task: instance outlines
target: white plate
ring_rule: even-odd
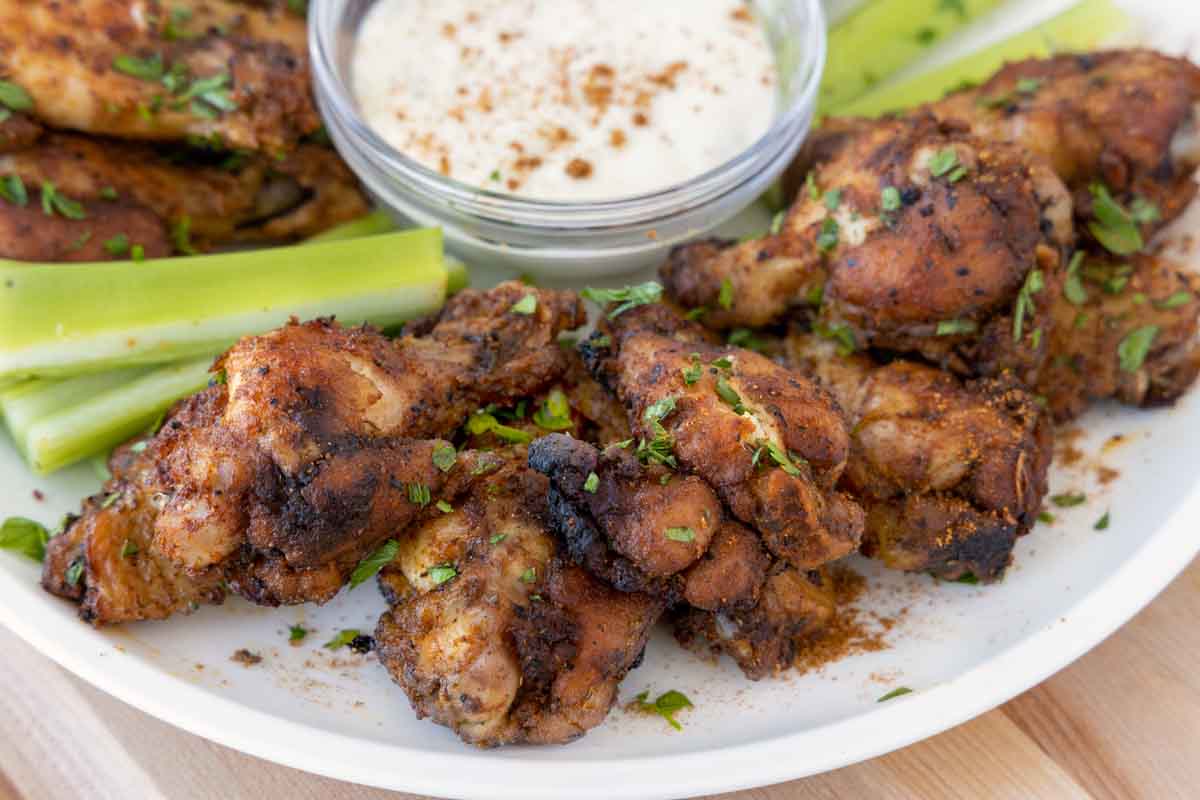
[[[643,690],[680,689],[697,705],[680,716],[685,730],[675,733],[659,719],[614,711],[606,724],[572,746],[479,752],[463,746],[448,730],[415,719],[404,696],[372,658],[332,654],[319,646],[335,631],[352,626],[371,631],[384,603],[369,584],[321,608],[259,609],[237,601],[174,620],[98,632],[78,622],[71,606],[40,592],[36,565],[0,552],[0,621],[58,663],[109,693],[181,728],[263,758],[341,779],[424,794],[471,798],[659,798],[693,796],[782,781],[845,765],[906,745],[974,717],[1027,689],[1093,647],[1152,599],[1200,551],[1200,483],[1193,459],[1200,422],[1200,393],[1192,393],[1175,409],[1145,413],[1104,406],[1083,420],[1087,433],[1076,445],[1088,455],[1078,467],[1054,472],[1054,491],[1087,490],[1088,505],[1061,511],[1054,527],[1040,526],[1017,547],[1016,564],[1002,585],[986,588],[936,583],[925,577],[883,573],[868,562],[858,564],[873,586],[863,606],[897,620],[882,651],[848,658],[816,673],[749,684],[729,662],[714,666],[677,649],[665,633],[653,640],[643,666],[631,673],[622,690],[623,701]],[[86,467],[42,480],[30,478],[7,442],[0,440],[0,486],[5,487],[2,515],[23,514],[52,524],[98,484]],[[1178,53],[1200,38],[1200,10],[1190,2],[1140,2],[1138,15],[1172,19],[1164,46]],[[287,645],[287,627],[300,621],[316,631],[300,648]],[[264,663],[249,669],[228,660],[242,646],[263,653]],[[1101,462],[1123,476],[1107,486],[1097,486],[1095,466]],[[880,705],[876,699],[898,685],[915,693]],[[1194,208],[1181,227],[1200,232],[1200,208]],[[1112,527],[1097,533],[1092,523],[1111,508]],[[1110,435],[1126,437],[1119,447],[1104,447]]]

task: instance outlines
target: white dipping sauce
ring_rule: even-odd
[[[428,167],[458,181],[499,192],[546,200],[575,201],[611,199],[661,190],[693,178],[740,154],[771,127],[778,105],[778,71],[765,32],[749,5],[739,0],[379,0],[361,23],[353,61],[353,88],[366,122],[394,147]]]

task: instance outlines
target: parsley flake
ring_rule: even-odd
[[[426,507],[431,501],[431,492],[430,487],[417,483],[410,483],[407,488],[407,495],[410,502],[420,507]]]
[[[48,531],[42,524],[24,517],[11,517],[6,519],[0,527],[0,549],[7,550],[18,553],[39,562],[44,559],[46,545],[50,537]]]
[[[376,575],[382,568],[395,559],[399,549],[399,543],[394,539],[389,539],[376,550],[361,561],[352,573],[350,579],[349,588],[354,589]]]
[[[676,730],[682,730],[682,726],[675,718],[676,713],[687,708],[694,708],[693,704],[683,693],[673,690],[665,692],[652,702],[648,700],[649,690],[639,693],[635,698],[636,707],[644,713],[656,714],[662,717]]]
[[[438,510],[445,514],[453,513],[454,510],[452,505],[445,500],[438,500],[435,505]]]
[[[1160,327],[1153,325],[1139,327],[1126,335],[1118,345],[1118,355],[1121,370],[1127,372],[1136,372],[1141,368],[1152,346],[1160,331]]]
[[[28,202],[28,194],[25,186],[21,178],[15,174],[10,174],[5,176],[0,182],[0,197],[9,202],[21,207],[25,207]]]
[[[1063,508],[1075,507],[1084,504],[1087,498],[1085,494],[1081,492],[1069,492],[1051,496],[1051,502],[1058,507]]]
[[[894,212],[900,210],[902,203],[901,196],[899,190],[893,186],[888,186],[883,189],[881,193],[881,209],[885,212]]]
[[[905,687],[898,687],[877,699],[878,704],[884,702],[912,693],[912,689]]]
[[[1185,305],[1192,301],[1193,295],[1188,290],[1179,290],[1163,300],[1154,302],[1155,307],[1162,310],[1169,310],[1176,309]]]
[[[670,527],[665,530],[665,535],[668,540],[685,543],[689,543],[695,541],[695,532],[689,527],[682,526],[678,527]]]
[[[685,385],[691,386],[698,382],[701,378],[703,374],[703,367],[698,353],[691,353],[691,362],[689,366],[682,369],[681,371]]]
[[[157,54],[147,58],[139,58],[124,54],[116,57],[112,65],[114,69],[128,76],[148,81],[160,81],[164,74],[164,65],[161,57]]]
[[[1068,266],[1064,287],[1064,295],[1069,302],[1077,306],[1082,306],[1088,301],[1088,295],[1080,276],[1080,269],[1084,259],[1083,251],[1077,251],[1073,256]]]
[[[309,632],[303,625],[297,624],[289,627],[288,641],[292,644],[297,644],[303,641],[307,636]]]
[[[455,566],[451,564],[444,564],[431,567],[428,572],[428,576],[433,583],[439,586],[455,578],[458,574]]]
[[[734,288],[732,282],[729,278],[724,278],[721,284],[718,296],[718,305],[724,310],[731,310],[734,298]]]
[[[120,551],[120,557],[124,559],[137,554],[140,552],[139,548],[136,543],[127,538],[124,542]]]
[[[978,326],[975,321],[967,319],[955,319],[953,320],[944,320],[937,323],[935,334],[937,336],[950,336],[976,333]]]
[[[957,151],[952,147],[948,147],[939,151],[930,159],[928,167],[931,175],[934,177],[941,177],[945,176],[961,166]]]
[[[323,645],[326,649],[337,650],[348,645],[361,635],[359,630],[355,629],[343,629]]]
[[[533,293],[528,293],[517,302],[510,308],[511,312],[527,316],[535,313],[537,306],[537,296]]]
[[[590,494],[595,494],[598,489],[599,483],[599,476],[594,472],[589,472],[589,473],[583,485],[583,490]]]
[[[545,430],[554,431],[568,430],[574,426],[571,416],[571,410],[568,398],[561,389],[555,388],[548,395],[541,407],[534,413],[533,418],[534,423]]]
[[[840,227],[837,221],[831,217],[826,217],[823,221],[816,240],[817,247],[823,253],[827,254],[832,252],[837,246],[839,241]]]
[[[608,317],[612,319],[637,306],[659,302],[662,295],[662,286],[656,282],[650,281],[637,285],[628,286],[620,289],[597,289],[589,287],[582,290],[581,295],[586,299],[603,306],[616,304],[614,308],[608,312]]]
[[[0,104],[12,111],[26,111],[33,108],[33,100],[26,90],[19,85],[8,81],[0,80]]]
[[[1093,210],[1094,220],[1089,223],[1089,230],[1097,241],[1108,251],[1117,255],[1127,256],[1140,251],[1145,244],[1135,219],[1114,199],[1106,186],[1099,183],[1093,183],[1089,188],[1093,201]]]
[[[431,457],[433,462],[436,467],[443,472],[449,472],[455,464],[457,459],[457,453],[453,445],[445,444],[435,448]]]
[[[1094,525],[1093,528],[1098,531],[1108,530],[1111,520],[1110,512],[1106,511],[1097,521]]]

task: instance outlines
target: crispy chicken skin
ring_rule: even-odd
[[[155,499],[153,518],[143,520],[154,551],[195,575],[219,572],[233,590],[260,604],[323,602],[336,594],[358,562],[387,538],[401,534],[426,504],[416,486],[437,495],[447,477],[434,462],[433,451],[450,446],[438,437],[451,435],[478,406],[536,394],[560,378],[567,364],[556,336],[583,321],[582,305],[574,293],[537,290],[538,311],[526,316],[510,310],[530,289],[512,282],[485,292],[466,291],[448,302],[440,315],[413,326],[421,334],[390,341],[369,328],[346,329],[328,321],[292,324],[268,334],[244,339],[218,360],[214,368],[225,380],[189,401],[195,410],[167,422],[145,449],[154,469],[146,475],[145,495]]]
[[[519,743],[543,744],[571,742],[602,722],[616,699],[619,680],[639,661],[650,630],[662,611],[662,602],[643,595],[617,592],[555,557],[556,543],[546,528],[546,478],[526,467],[522,447],[478,463],[503,465],[447,488],[455,510],[428,518],[405,538],[396,560],[380,573],[380,584],[393,607],[382,616],[375,635],[380,661],[409,697],[417,714],[453,729],[464,741],[482,747]],[[478,472],[477,452],[462,454],[462,475]]]
[[[976,134],[992,140],[1009,141],[1048,160],[1065,183],[1076,191],[1077,209],[1082,220],[1092,217],[1088,185],[1097,181],[1105,183],[1119,200],[1129,202],[1139,196],[1158,206],[1162,219],[1146,222],[1145,234],[1176,217],[1196,194],[1193,174],[1200,163],[1200,69],[1186,60],[1146,50],[1118,50],[1078,55],[1069,54],[1008,64],[982,86],[951,95],[929,107],[940,118],[968,122]]]
[[[159,500],[151,489],[157,454],[149,448],[138,453],[128,445],[116,451],[108,463],[113,476],[99,493],[85,500],[79,517],[70,518],[63,533],[50,539],[43,568],[43,588],[79,604],[81,618],[99,625],[146,619],[163,619],[175,613],[188,612],[203,604],[220,603],[226,595],[219,572],[191,575],[154,551],[150,544]],[[180,404],[172,413],[171,419],[182,424],[205,413],[203,400],[198,397]]]
[[[644,591],[675,600],[684,592],[684,572],[704,555],[724,515],[720,500],[703,480],[693,475],[675,476],[663,466],[643,466],[628,449],[613,444],[601,451],[587,443],[559,433],[535,441],[529,448],[529,466],[548,477],[550,483],[548,499],[551,527],[560,540],[567,557],[622,592]],[[593,486],[588,483],[591,474],[596,476]]]
[[[125,138],[161,141],[217,137],[229,147],[282,152],[319,129],[321,123],[310,90],[304,19],[281,10],[215,0],[160,1],[86,0],[29,3],[22,0],[0,1],[0,75],[24,88],[34,101],[34,116],[52,127]],[[228,74],[228,100],[215,105],[187,93],[194,79],[206,80]],[[172,90],[159,78],[173,69],[186,69],[187,78]],[[158,67],[141,69],[119,68],[129,59]]]
[[[910,352],[964,374],[996,374],[1009,367],[1034,376],[1043,358],[1042,319],[1023,320],[1021,339],[1014,341],[1013,307],[1032,270],[1041,269],[1045,294],[1057,292],[1060,254],[1072,242],[1071,197],[1047,166],[1006,145],[990,143],[925,115],[876,121],[835,120],[816,133],[802,162],[810,166],[816,191],[801,190],[776,233],[749,242],[706,241],[675,248],[661,273],[671,298],[688,307],[704,307],[703,323],[711,328],[759,327],[779,320],[795,308],[817,306],[821,328],[851,336],[856,344]],[[949,320],[959,323],[953,335],[938,327]],[[899,207],[885,211],[885,201]]]
[[[807,333],[793,333],[786,342],[787,361],[831,390],[853,424],[851,453],[841,486],[863,504],[867,516],[862,550],[893,568],[930,573],[951,580],[970,574],[985,582],[1000,578],[1007,567],[1015,540],[1033,526],[1047,488],[1047,473],[1052,455],[1051,423],[1030,394],[1006,381],[991,379],[968,381],[925,365],[900,361],[880,366],[864,355],[840,357],[831,343]]]
[[[1174,402],[1194,383],[1200,370],[1200,343],[1196,340],[1200,325],[1200,281],[1195,274],[1164,258],[1141,254],[1120,262],[1107,255],[1087,254],[1074,271],[1082,295],[1064,296],[1050,309],[1056,320],[1049,345],[1050,359],[1038,387],[1056,418],[1063,421],[1079,416],[1093,401],[1111,397],[1132,406],[1154,406]],[[1122,344],[1128,349],[1138,336],[1149,334],[1149,347],[1139,360],[1130,349],[1123,365]]]
[[[369,209],[363,192],[333,150],[305,144],[281,160],[255,156],[242,157],[235,169],[184,162],[200,156],[186,151],[162,152],[147,145],[56,133],[43,136],[33,147],[0,156],[0,175],[20,178],[31,198],[25,207],[0,200],[0,226],[18,235],[0,237],[0,257],[47,261],[94,261],[129,257],[129,246],[110,250],[103,245],[120,234],[131,244],[142,244],[147,257],[167,256],[180,244],[171,233],[185,220],[194,246],[203,248],[236,242],[283,241],[311,236],[332,225],[363,215]],[[40,187],[48,183],[65,196],[82,204],[85,217],[78,220],[44,214],[38,202]],[[75,243],[86,234],[82,246]]]
[[[704,478],[737,518],[758,529],[770,551],[799,567],[812,568],[856,550],[862,527],[861,509],[834,488],[849,452],[849,438],[841,413],[831,398],[813,383],[746,349],[711,345],[704,330],[661,305],[645,305],[605,321],[598,334],[584,343],[584,356],[594,374],[624,403],[633,433],[646,445],[667,449],[682,471]],[[696,370],[691,384],[684,372]]]

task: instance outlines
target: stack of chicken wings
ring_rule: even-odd
[[[786,671],[837,613],[831,569],[851,553],[943,579],[999,580],[1041,510],[1053,448],[1052,422],[1072,419],[1098,398],[1148,406],[1177,399],[1200,371],[1195,277],[1147,251],[1146,242],[1189,203],[1200,158],[1200,70],[1181,60],[1131,51],[1011,64],[988,82],[901,117],[830,121],[813,135],[791,173],[792,206],[762,239],[698,241],[675,249],[656,284],[586,294],[601,304],[596,328],[577,345],[559,341],[587,317],[577,294],[510,283],[457,295],[435,316],[410,325],[399,338],[319,320],[244,339],[215,363],[213,386],[176,406],[156,435],[114,452],[111,481],[50,544],[43,585],[74,602],[94,625],[163,617],[235,594],[264,605],[324,602],[338,593],[364,558],[390,547],[377,581],[388,604],[375,634],[377,656],[417,711],[479,746],[570,741],[603,721],[656,623],[667,622],[682,645],[729,656],[751,680]]]
[[[147,0],[80,0],[42,3],[2,0],[0,14],[0,257],[34,261],[94,261],[164,257],[243,243],[288,241],[306,237],[367,212],[368,204],[353,175],[327,143],[311,91],[305,20],[282,3],[241,0]]]

